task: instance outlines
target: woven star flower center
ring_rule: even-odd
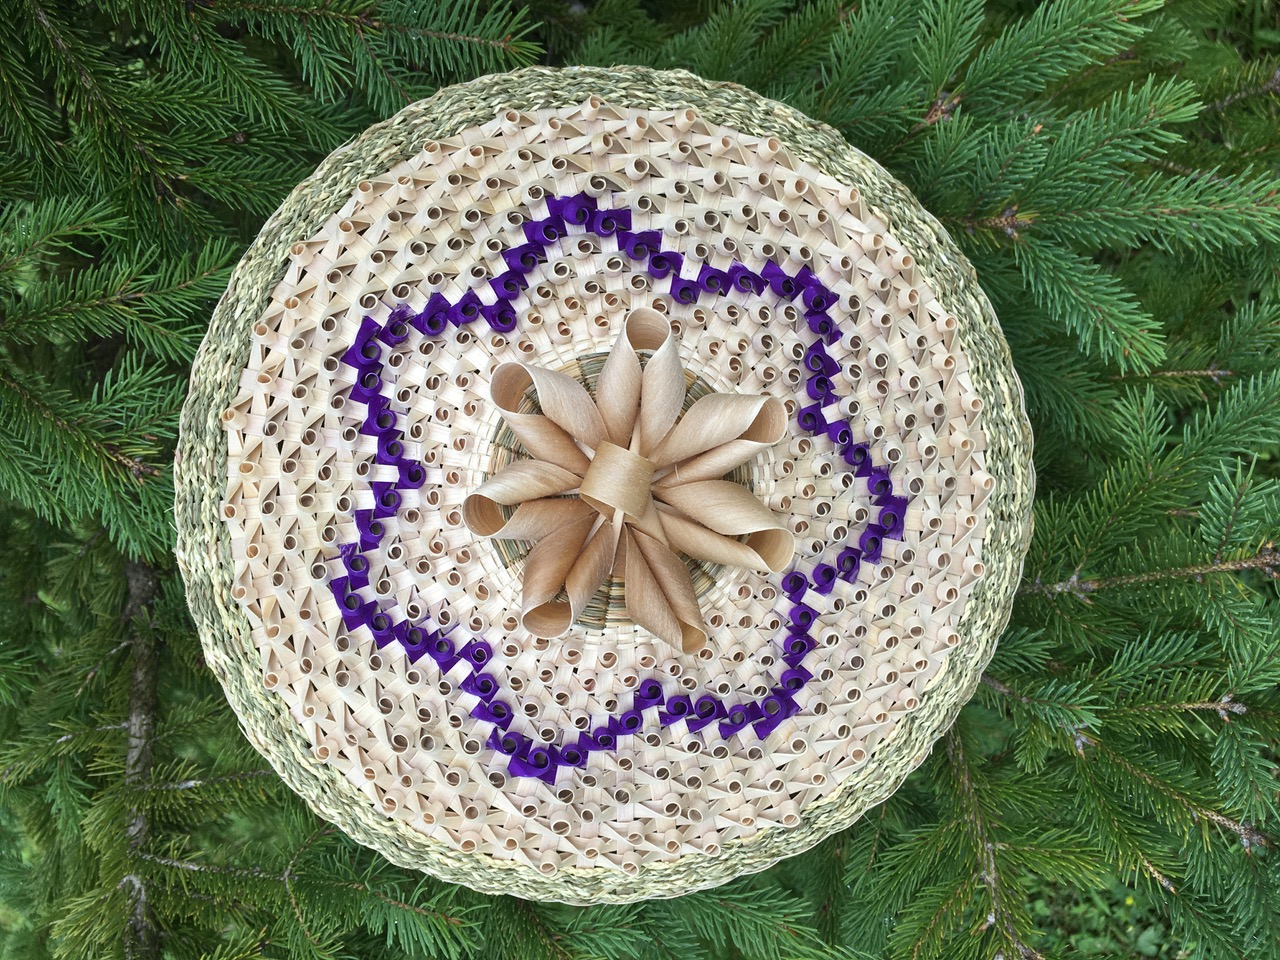
[[[786,523],[742,485],[722,478],[778,442],[786,432],[785,410],[777,399],[759,395],[714,393],[699,399],[682,415],[687,387],[670,322],[657,310],[641,308],[630,311],[598,378],[595,401],[579,381],[563,373],[520,363],[501,364],[493,374],[491,394],[505,421],[530,454],[489,478],[464,500],[463,517],[470,530],[480,536],[534,542],[523,571],[521,623],[536,637],[553,638],[565,634],[607,577],[622,579],[628,616],[641,627],[688,654],[706,646],[707,631],[684,557],[760,571],[781,572],[794,556],[794,540]],[[532,387],[542,413],[520,412],[521,402]],[[508,518],[500,508],[517,507]],[[643,364],[639,351],[652,351]]]

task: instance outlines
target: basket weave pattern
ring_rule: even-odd
[[[1029,534],[1030,442],[1018,386],[991,311],[951,242],[892,178],[825,128],[746,91],[672,72],[534,69],[451,88],[398,114],[331,158],[273,216],[235,274],[198,359],[183,420],[178,473],[179,556],[209,659],[254,744],[317,811],[396,862],[489,891],[581,902],[667,896],[720,883],[809,847],[893,791],[971,692],[1002,628]],[[462,522],[461,501],[505,465],[528,456],[490,400],[486,382],[500,362],[517,360],[573,373],[590,389],[629,309],[654,307],[670,319],[689,379],[716,393],[767,393],[786,405],[790,436],[739,468],[753,494],[787,520],[798,546],[791,571],[780,575],[690,562],[710,638],[696,658],[664,645],[626,619],[624,581],[609,579],[563,638],[536,639],[518,624],[526,548],[474,537]]]

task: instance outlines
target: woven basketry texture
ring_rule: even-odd
[[[907,190],[827,127],[739,87],[648,69],[533,68],[451,87],[375,126],[325,160],[268,221],[234,273],[194,365],[176,466],[178,557],[206,655],[252,743],[316,812],[391,860],[482,891],[581,903],[668,897],[718,884],[809,848],[888,796],[922,760],[972,692],[1005,624],[1030,535],[1031,435],[1005,341],[967,261]]]

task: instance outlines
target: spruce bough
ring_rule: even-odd
[[[1123,884],[1163,957],[1280,957],[1279,726],[1280,339],[1279,18],[1266,4],[1163,4],[1149,0],[1053,0],[1027,11],[1015,2],[746,2],[695,9],[676,3],[448,2],[5,2],[0,26],[0,643],[0,957],[404,957],[1015,958],[1139,950],[1119,927],[1084,941],[1077,910]],[[923,767],[884,805],[810,853],[728,886],[672,901],[584,909],[482,896],[395,868],[310,815],[245,741],[199,653],[172,560],[171,455],[187,367],[230,268],[277,202],[323,155],[376,120],[446,83],[532,62],[645,63],[742,83],[830,123],[909,186],[969,255],[1007,333],[1036,432],[1037,528],[1011,624],[975,698]]]

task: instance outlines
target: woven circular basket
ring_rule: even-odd
[[[176,455],[178,556],[205,653],[250,741],[317,813],[394,862],[487,892],[579,903],[670,897],[719,884],[808,849],[886,798],[923,759],[974,690],[1006,621],[1031,531],[1031,435],[1006,342],[966,259],[904,187],[829,128],[748,90],[674,71],[533,68],[451,87],[407,108],[332,154],[273,214],[234,272],[194,366]]]

